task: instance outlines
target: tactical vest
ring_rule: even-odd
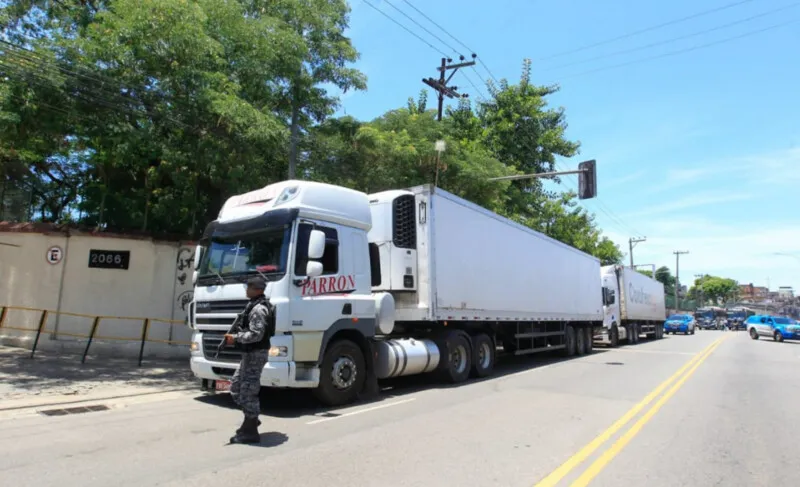
[[[252,343],[239,344],[240,349],[246,352],[257,350],[264,350],[270,348],[270,338],[274,335],[275,329],[275,314],[274,306],[266,299],[264,295],[263,295],[249,302],[244,311],[244,315],[242,319],[241,330],[246,331],[250,330],[249,325],[250,321],[249,316],[254,307],[259,304],[263,305],[267,308],[266,327],[264,335],[260,341]]]

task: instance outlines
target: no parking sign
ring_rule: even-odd
[[[58,246],[51,246],[47,251],[46,255],[46,259],[49,264],[54,265],[60,263],[63,257],[63,249]]]

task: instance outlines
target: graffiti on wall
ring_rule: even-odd
[[[176,266],[176,276],[177,284],[182,287],[190,284],[189,276],[193,270],[194,256],[192,248],[186,247],[181,247],[178,252]],[[176,302],[182,311],[186,311],[189,303],[193,300],[193,290],[189,289],[179,293],[176,299]]]

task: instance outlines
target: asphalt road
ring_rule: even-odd
[[[750,340],[745,333],[707,331],[691,336],[676,336],[563,361],[541,357],[514,360],[500,368],[498,377],[449,388],[407,380],[395,382],[379,401],[332,411],[314,410],[303,394],[276,394],[264,406],[261,446],[225,445],[241,419],[225,395],[211,398],[183,392],[108,402],[110,410],[50,417],[23,411],[0,417],[0,486],[74,486],[216,485],[249,486],[263,485],[334,486],[519,486],[570,485],[674,487],[679,486],[797,486],[796,444],[800,434],[797,408],[800,403],[800,344]]]

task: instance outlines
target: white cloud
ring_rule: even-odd
[[[710,193],[684,196],[663,203],[643,208],[639,211],[622,215],[623,219],[648,217],[671,212],[693,208],[705,207],[717,204],[750,199],[753,195],[745,193]]]
[[[724,177],[726,182],[734,180],[746,182],[748,186],[760,185],[783,185],[800,183],[800,148],[794,147],[789,149],[768,151],[768,152],[700,163],[695,163],[690,166],[667,169],[663,177],[663,182],[653,187],[653,192],[661,191],[678,188],[705,181],[714,181]]]

